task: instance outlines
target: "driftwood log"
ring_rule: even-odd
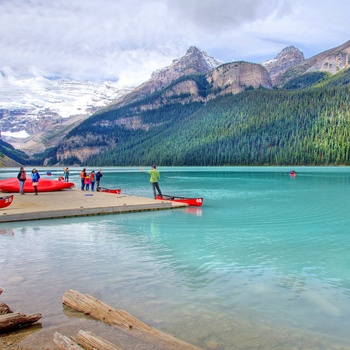
[[[54,342],[60,349],[65,350],[69,349],[70,350],[82,350],[80,349],[89,350],[124,350],[102,338],[97,336],[90,332],[79,330],[77,339],[72,339],[57,332],[54,335]]]
[[[85,350],[74,341],[68,337],[56,332],[54,335],[54,343],[61,349],[66,350],[64,349],[75,350]]]
[[[0,304],[0,316],[1,314],[5,314],[12,313],[13,312],[7,304],[1,303]]]
[[[6,332],[14,329],[23,327],[36,322],[43,316],[41,314],[37,314],[29,315],[17,313],[8,313],[6,314],[0,315],[0,333],[2,332]]]
[[[82,346],[84,349],[89,350],[122,350],[121,348],[116,346],[108,341],[102,338],[97,336],[90,332],[80,330],[78,333],[77,340],[78,344]]]
[[[112,307],[87,294],[82,294],[73,290],[69,290],[64,293],[62,300],[63,304],[73,309],[84,313],[94,318],[110,325],[114,325],[128,334],[151,343],[165,350],[199,350],[199,348],[149,326],[136,318],[125,311],[115,309]]]

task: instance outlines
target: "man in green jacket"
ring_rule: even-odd
[[[160,176],[160,172],[157,170],[155,165],[152,165],[152,169],[147,172],[150,174],[150,180],[153,190],[155,200],[156,198],[156,189],[160,197],[162,197],[162,193],[160,189],[158,181],[159,181]],[[143,170],[145,169],[141,168],[142,171],[145,171]]]

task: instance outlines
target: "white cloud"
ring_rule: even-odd
[[[286,46],[294,45],[303,51],[306,57],[339,45],[348,40],[348,15],[350,8],[350,3],[345,1],[336,4],[327,0],[156,0],[7,0],[0,0],[0,44],[1,56],[0,67],[8,66],[17,74],[29,73],[34,67],[49,76],[61,76],[82,80],[120,80],[120,84],[131,85],[139,84],[148,79],[153,71],[170,64],[174,58],[178,58],[183,55],[189,46],[196,45],[221,61],[246,60],[257,62],[273,57]]]

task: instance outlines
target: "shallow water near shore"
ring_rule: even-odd
[[[82,325],[92,325],[99,335],[113,341],[113,332],[100,324],[83,318],[78,323],[62,309],[61,300],[63,294],[68,288],[89,294],[116,308],[125,310],[152,326],[205,349],[350,349],[350,224],[350,167],[298,167],[296,177],[289,176],[290,167],[239,167],[161,168],[160,186],[164,194],[205,197],[203,207],[92,217],[0,224],[0,286],[4,291],[0,299],[16,311],[24,313],[43,313],[42,327],[32,336],[40,350],[55,331],[74,336]],[[152,198],[148,175],[136,168],[103,168],[102,186],[123,189],[121,193]],[[0,178],[14,177],[19,169],[5,169]],[[79,169],[71,169],[71,180],[79,186]],[[39,169],[43,175],[48,170],[55,176],[62,175],[61,169]]]

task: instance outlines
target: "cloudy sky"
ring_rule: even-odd
[[[301,50],[307,58],[328,49],[342,44],[350,39],[349,30],[350,1],[316,0],[0,0],[0,71],[17,76],[28,74],[65,77],[84,81],[88,80],[99,81],[108,80],[119,81],[121,85],[135,86],[147,80],[154,70],[170,65],[173,59],[181,57],[190,46],[196,46],[222,62],[231,62],[237,60],[244,60],[257,63],[274,57],[286,46],[293,45]]]

